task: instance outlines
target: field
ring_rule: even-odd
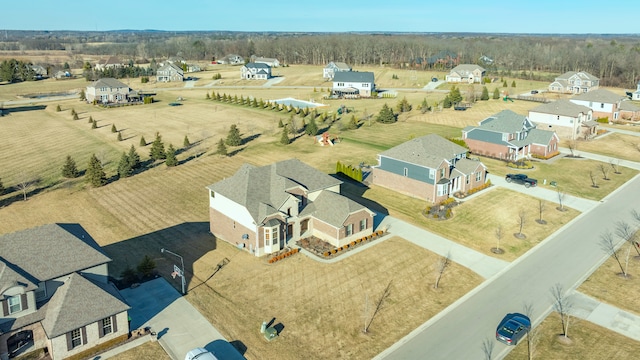
[[[194,89],[174,88],[167,84],[150,83],[148,88],[157,90],[156,104],[104,109],[73,100],[47,103],[46,109],[21,108],[0,119],[0,177],[7,192],[0,197],[0,234],[54,222],[80,223],[114,260],[109,271],[116,277],[127,267],[135,267],[146,254],[155,259],[160,273],[170,279],[171,265],[158,249],[168,248],[184,256],[189,289],[187,297],[230,341],[241,341],[247,348],[247,359],[270,358],[297,359],[302,352],[310,358],[371,358],[483,281],[465,268],[454,264],[447,272],[438,291],[433,288],[435,255],[400,238],[391,238],[339,263],[327,265],[299,255],[271,265],[213,237],[208,231],[208,204],[205,186],[232,175],[243,163],[263,165],[294,157],[326,173],[334,173],[336,162],[376,164],[377,153],[415,137],[431,133],[449,137],[460,137],[460,129],[506,108],[522,114],[536,103],[495,101],[477,102],[469,111],[437,110],[423,114],[415,110],[399,116],[397,124],[381,125],[373,119],[384,103],[393,106],[404,96],[417,108],[425,97],[430,104],[445,96],[440,92],[425,93],[416,90],[435,74],[419,72],[415,81],[409,71],[373,68],[381,85],[401,89],[397,99],[343,101],[355,111],[329,127],[328,122],[319,126],[342,140],[333,147],[320,147],[307,135],[298,135],[291,145],[279,145],[279,120],[287,122],[291,114],[205,100],[206,94],[214,92],[261,99],[293,98],[322,100],[323,83],[304,77],[309,68],[295,66],[277,69],[286,80],[270,88],[237,79],[238,68],[224,66],[202,73]],[[579,214],[574,209],[560,214],[550,205],[544,215],[547,225],[536,224],[538,200],[503,189],[490,189],[454,209],[454,218],[443,222],[427,220],[420,214],[428,204],[378,187],[366,188],[345,184],[346,193],[372,207],[417,224],[480,252],[512,261]],[[593,191],[585,170],[598,165],[588,160],[559,160],[562,172],[541,165],[530,174],[574,185],[570,193],[598,200],[636,173],[626,169]],[[157,133],[179,150],[179,167],[153,166],[127,179],[115,178],[119,156],[133,145],[144,160],[148,159],[149,146],[140,147],[140,136],[150,143]],[[96,154],[104,164],[110,183],[102,188],[90,188],[80,179],[63,179],[59,172],[68,154],[83,172],[91,154]],[[0,101],[17,100],[17,95],[77,90],[87,85],[83,78],[64,81],[55,80],[0,86]],[[366,335],[361,332],[366,305],[376,299],[390,282],[391,294]],[[231,124],[237,125],[247,143],[230,149],[231,157],[214,156],[217,141],[225,137]],[[279,340],[267,346],[257,331],[261,322],[273,318],[285,327]],[[510,204],[514,202],[521,204],[529,220],[524,228],[525,241],[514,238],[516,216]],[[505,235],[500,245],[507,253],[495,256],[489,250],[496,245],[495,230],[502,225]],[[361,122],[358,130],[346,130],[344,124],[353,114]],[[232,260],[223,270],[205,282],[222,258]],[[506,170],[499,164],[486,160],[491,172],[497,175]],[[334,113],[343,102],[327,100],[326,112]],[[28,181],[27,201],[23,201],[20,184]],[[212,76],[219,71],[224,78],[213,86]],[[183,97],[182,106],[171,107],[166,104]],[[541,85],[523,83],[516,89],[535,88]],[[90,129],[89,116],[97,121],[98,129]],[[124,141],[117,141],[112,125],[121,133]],[[182,149],[185,135],[194,146]],[[72,120],[71,109],[79,113],[79,120]],[[139,79],[128,80],[135,89]]]

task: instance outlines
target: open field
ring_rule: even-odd
[[[600,200],[636,175],[638,171],[620,166],[620,174],[615,174],[610,164],[584,158],[580,159],[570,158],[559,155],[563,157],[547,161],[533,161],[534,169],[526,170],[509,168],[503,161],[484,157],[480,157],[481,161],[488,167],[490,173],[499,176],[504,176],[508,173],[524,173],[528,176],[538,180],[538,185],[555,191],[556,188],[550,186],[550,181],[556,181],[558,185],[557,189],[571,195],[594,200]],[[592,171],[598,187],[594,189],[590,176]],[[600,168],[601,164],[608,172],[607,177],[606,181]],[[543,184],[545,179],[548,185]]]
[[[636,162],[640,162],[640,137],[617,133],[613,133],[600,138],[588,141],[578,141],[576,144],[576,148],[575,152],[578,154],[582,151],[600,154],[611,157],[611,160],[628,160]]]
[[[557,360],[572,359],[591,360],[614,359],[635,359],[640,349],[640,342],[638,342],[589,322],[573,318],[568,331],[572,343],[567,345],[558,341],[558,335],[563,331],[558,313],[553,312],[534,330],[537,332],[533,355],[533,359]],[[508,360],[528,359],[527,340],[523,340],[504,358]]]

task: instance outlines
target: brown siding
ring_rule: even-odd
[[[469,148],[472,153],[478,154],[500,159],[508,159],[508,148],[507,146],[490,143],[473,139],[465,139],[465,142]]]
[[[249,249],[249,244],[255,247],[255,242],[254,231],[256,230],[249,229],[236,222],[222,213],[210,207],[210,231],[219,239],[221,239],[235,245],[242,243],[244,244],[245,248]],[[243,234],[249,234],[249,239],[245,240],[242,239]]]
[[[414,197],[432,202],[434,194],[434,186],[430,184],[391,173],[374,167],[373,172],[373,184],[377,185]]]

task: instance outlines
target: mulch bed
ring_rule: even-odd
[[[339,256],[349,251],[357,248],[383,237],[386,233],[383,232],[378,235],[373,234],[365,240],[357,239],[360,241],[354,241],[349,244],[342,247],[338,248],[323,240],[314,236],[303,239],[297,241],[296,244],[302,248],[321,258],[328,259]],[[326,252],[330,255],[325,256]]]

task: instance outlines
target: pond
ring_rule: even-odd
[[[55,92],[51,93],[47,93],[29,94],[19,95],[19,97],[31,99],[38,99],[52,97],[66,96],[75,95],[75,93],[71,92]]]
[[[300,100],[293,98],[283,98],[285,99],[272,100],[272,102],[279,104],[296,107],[301,109],[304,108],[313,108],[317,107],[326,106],[325,104],[318,103],[301,100]]]

